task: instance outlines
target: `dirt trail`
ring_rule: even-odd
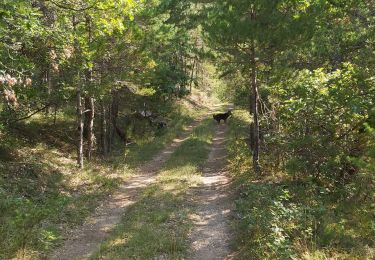
[[[184,132],[180,138],[176,138],[169,146],[162,151],[151,161],[140,167],[137,171],[138,173],[123,184],[120,187],[111,197],[104,201],[92,216],[80,227],[70,232],[69,237],[62,246],[55,251],[48,259],[72,260],[79,259],[86,259],[95,251],[103,240],[107,237],[114,226],[120,222],[121,218],[128,207],[133,204],[138,200],[142,190],[147,186],[155,181],[156,173],[161,169],[164,164],[181,144],[188,137],[199,122],[195,122]]]
[[[228,186],[230,181],[226,174],[225,167],[226,169],[225,160],[226,155],[225,144],[226,125],[218,125],[209,156],[209,157],[203,169],[203,183],[200,189],[199,204],[198,210],[196,215],[192,216],[196,227],[192,232],[190,237],[192,245],[191,252],[188,259],[202,259],[206,260],[215,259],[225,259],[229,258],[229,243],[230,239],[229,216],[231,212],[231,203],[229,197],[229,193]]]

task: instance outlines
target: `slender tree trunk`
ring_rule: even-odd
[[[114,137],[114,132],[112,122],[112,100],[111,98],[111,103],[108,105],[107,122],[110,122],[106,125],[108,126],[107,135],[108,153],[110,153],[112,149]]]
[[[118,98],[117,91],[112,91],[112,97],[110,118],[112,129],[111,136],[111,140],[113,143],[116,130],[117,121],[118,113]]]
[[[195,57],[194,59],[191,73],[190,84],[190,94],[192,91],[192,86],[194,81],[193,79],[196,65],[197,61]]]
[[[259,95],[258,91],[257,72],[256,56],[255,49],[255,44],[253,40],[251,48],[251,90],[252,88],[251,95],[251,110],[253,117],[252,131],[253,141],[252,139],[253,145],[253,168],[255,172],[259,174],[261,170],[260,166],[259,157],[260,144],[259,135],[259,111],[258,107]]]
[[[87,111],[86,118],[86,131],[88,143],[87,157],[89,161],[91,160],[93,147],[94,145],[95,139],[94,130],[93,132],[94,125],[95,109],[94,98],[91,96],[87,96],[85,99],[85,103]],[[88,41],[90,45],[92,42],[92,21],[91,17],[87,13],[86,18],[86,28],[88,35]],[[86,85],[90,87],[92,87],[93,79],[93,71],[91,67],[86,71]]]
[[[46,74],[46,75],[47,90],[48,102],[51,102],[52,88],[53,88],[52,77],[51,65],[49,63],[48,68]],[[48,115],[50,114],[50,106],[48,106],[45,111],[45,114]]]
[[[77,105],[76,103],[77,109],[77,123],[78,127],[77,128],[78,132],[77,153],[77,162],[80,168],[83,168],[83,137],[84,121],[84,117],[82,101],[80,85],[77,90]]]
[[[84,137],[87,141],[89,146],[93,147],[93,143],[95,142],[95,136],[93,130],[94,125],[95,107],[95,101],[93,97],[91,96],[86,95],[84,99],[84,108],[85,106],[84,112],[85,110],[84,117],[84,129],[83,133]]]
[[[122,130],[118,127],[117,122],[119,107],[119,100],[118,93],[117,91],[113,91],[112,96],[111,118],[111,120],[114,132],[118,133],[117,134],[120,138],[125,144],[126,146],[127,141],[127,137],[126,132]]]
[[[91,110],[90,103],[90,97],[89,95],[85,95],[83,99],[84,99],[84,126],[83,135],[85,140],[88,140],[89,138],[89,134],[90,116],[89,111]]]
[[[87,157],[90,162],[92,156],[92,152],[95,140],[94,129],[95,108],[94,103],[94,99],[93,97],[89,97],[88,102],[89,100],[89,104],[90,110],[87,112],[89,117],[88,132],[88,146]]]
[[[83,169],[83,157],[84,159],[83,149],[84,139],[83,141],[84,121],[84,113],[83,109],[84,109],[82,102],[82,90],[80,73],[78,71],[77,80],[77,86],[76,84],[77,90],[76,103],[77,125],[77,162],[79,167]],[[74,14],[72,18],[73,31],[76,32],[76,26],[78,22],[76,17]],[[74,47],[76,52],[79,53],[79,43],[77,39],[75,39],[74,42]],[[76,55],[76,62],[80,61],[79,60],[80,54]]]
[[[108,151],[108,147],[107,128],[107,120],[106,109],[106,105],[104,100],[101,100],[101,123],[100,127],[101,127],[100,143],[101,151],[102,155],[107,155]]]

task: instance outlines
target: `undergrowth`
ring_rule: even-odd
[[[106,158],[97,157],[82,170],[76,168],[74,140],[68,139],[75,134],[74,122],[69,114],[59,114],[55,125],[51,125],[50,119],[38,116],[17,125],[11,129],[1,128],[0,133],[1,140],[0,148],[0,259],[23,258],[41,258],[60,243],[66,234],[66,230],[83,223],[86,217],[90,215],[99,204],[101,200],[114,191],[120,183],[134,173],[133,169],[151,158],[178,135],[184,131],[185,126],[192,122],[197,115],[191,115],[182,109],[171,114],[171,123],[154,138],[147,138],[142,142],[126,148],[118,146],[110,156]]]
[[[235,202],[237,218],[234,223],[237,231],[237,238],[234,243],[237,259],[373,259],[375,255],[374,203],[371,199],[364,200],[356,195],[354,186],[365,187],[359,183],[334,188],[327,187],[309,178],[293,178],[282,169],[273,169],[271,161],[276,159],[271,156],[263,153],[263,175],[256,176],[251,167],[251,155],[247,141],[249,117],[246,111],[236,110],[230,124],[229,139],[227,147],[229,156],[230,167],[234,180],[234,187],[237,191],[237,198]]]

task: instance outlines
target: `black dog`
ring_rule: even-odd
[[[221,121],[221,120],[225,120],[223,121],[226,122],[227,118],[232,114],[230,110],[228,112],[224,113],[214,114],[213,117],[217,122],[219,125]]]

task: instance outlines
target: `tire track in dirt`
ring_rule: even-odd
[[[112,229],[120,222],[121,218],[126,211],[128,207],[138,201],[143,189],[155,181],[157,173],[180,145],[189,137],[193,130],[200,122],[197,121],[187,128],[180,138],[174,139],[172,143],[163,150],[149,162],[145,164],[137,169],[137,174],[131,177],[114,192],[108,199],[104,200],[92,216],[87,219],[83,225],[69,232],[69,236],[62,246],[52,253],[48,259],[70,260],[81,259],[86,259],[97,250],[100,245],[109,235]]]
[[[199,206],[196,214],[192,216],[195,226],[190,235],[191,249],[188,259],[202,259],[206,260],[215,259],[226,259],[230,257],[229,243],[231,239],[231,234],[229,226],[229,218],[232,208],[229,191],[228,189],[230,180],[226,175],[226,160],[225,137],[227,129],[225,125],[218,125],[216,131],[209,157],[205,164],[203,169],[202,184],[199,190]]]

